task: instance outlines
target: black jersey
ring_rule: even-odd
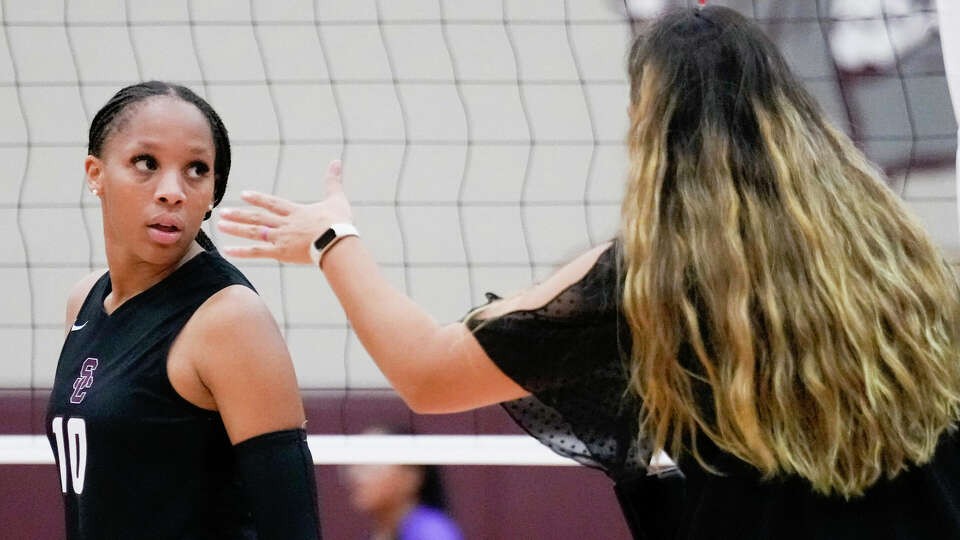
[[[214,252],[201,252],[160,282],[132,298],[108,315],[102,305],[112,288],[108,272],[91,289],[66,340],[60,356],[46,418],[47,435],[56,458],[66,513],[67,539],[171,539],[248,538],[248,513],[243,511],[233,469],[233,450],[219,414],[193,405],[180,396],[171,385],[166,369],[167,357],[173,341],[199,306],[217,291],[236,283],[252,288],[241,272]]]

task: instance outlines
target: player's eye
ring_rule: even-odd
[[[209,173],[209,167],[206,163],[202,162],[194,162],[188,166],[187,171],[187,175],[191,178],[201,178],[205,176]]]
[[[144,172],[155,171],[158,167],[158,163],[156,159],[149,155],[144,154],[136,156],[131,160],[135,168],[139,171]]]

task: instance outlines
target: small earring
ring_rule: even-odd
[[[212,203],[208,205],[208,211],[212,211],[214,207],[214,206]]]
[[[95,188],[94,187],[91,191],[91,192],[94,196],[98,196],[98,190]]]

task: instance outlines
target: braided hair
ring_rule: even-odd
[[[204,116],[210,128],[213,139],[215,153],[213,170],[214,174],[214,197],[213,206],[218,206],[224,195],[231,165],[231,153],[228,133],[221,119],[208,102],[187,87],[162,81],[149,81],[135,84],[123,88],[113,95],[94,117],[89,130],[88,141],[88,154],[100,158],[107,139],[125,125],[139,105],[151,98],[159,96],[167,96],[180,99],[195,106]],[[195,240],[206,250],[215,250],[213,243],[201,228]],[[211,212],[207,212],[203,220],[209,219]]]

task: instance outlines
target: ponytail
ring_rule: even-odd
[[[200,229],[195,237],[195,241],[208,252],[212,252],[216,253],[218,251],[216,247],[212,241],[202,229]]]

